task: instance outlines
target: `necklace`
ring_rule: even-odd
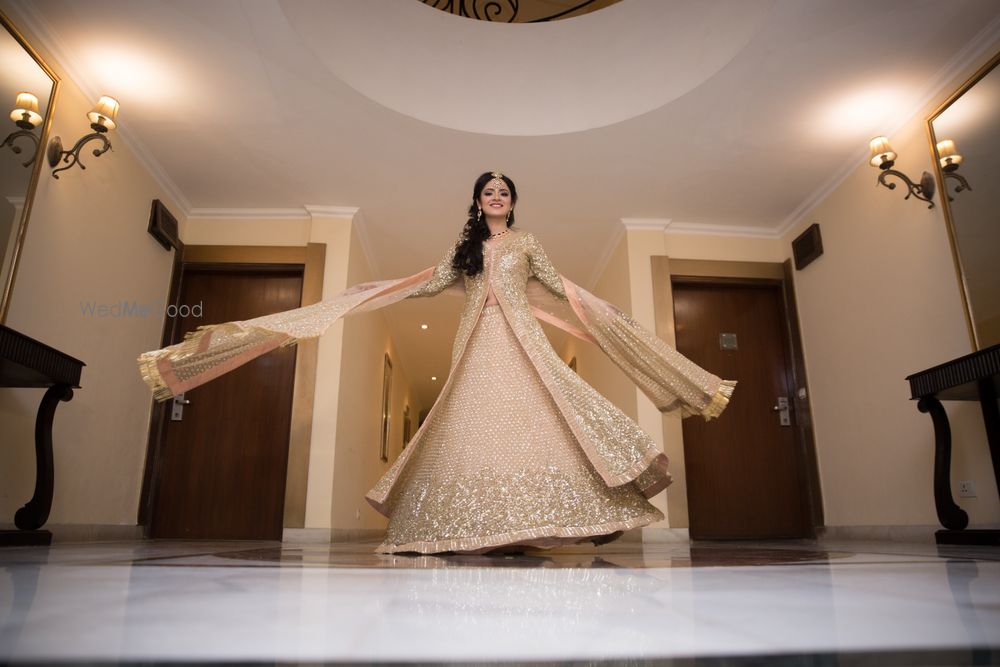
[[[492,234],[488,237],[491,239],[497,238],[507,233],[510,229],[511,228],[507,228],[501,232],[493,234]]]

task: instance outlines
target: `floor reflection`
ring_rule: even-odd
[[[302,664],[526,661],[534,664],[801,665],[995,664],[1000,643],[1000,549],[960,548],[941,553],[934,545],[863,542],[685,542],[666,538],[662,541],[623,541],[596,547],[582,545],[515,555],[384,555],[373,553],[376,543],[284,544],[273,542],[140,541],[0,550],[0,664],[39,662],[176,664],[188,662]]]
[[[584,550],[576,547],[547,550],[529,550],[522,554],[493,555],[445,554],[432,555],[410,554],[375,554],[368,544],[342,545],[280,545],[197,554],[161,555],[130,560],[136,565],[203,566],[233,566],[352,568],[374,568],[425,569],[467,567],[502,568],[639,568],[743,567],[816,563],[852,557],[851,552],[787,546],[762,547],[728,543],[659,546],[633,542]]]

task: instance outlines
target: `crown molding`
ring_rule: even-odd
[[[773,229],[753,226],[725,225],[675,221],[668,218],[621,218],[624,229],[631,230],[653,230],[673,235],[678,234],[757,238],[779,238]]]
[[[669,235],[691,235],[737,237],[764,239],[776,239],[781,237],[772,227],[761,227],[745,225],[724,225],[701,223],[672,222],[664,232]]]
[[[981,64],[994,54],[997,43],[1000,39],[1000,15],[981,30],[943,67],[930,79],[919,100],[909,112],[901,115],[895,123],[891,123],[885,136],[891,136],[927,109],[936,100],[943,100],[956,87],[953,82],[964,72]],[[777,237],[781,238],[803,220],[811,210],[835,191],[854,171],[860,165],[867,161],[869,150],[865,147],[853,153],[851,158],[825,182],[805,198],[774,230]]]
[[[45,19],[32,2],[24,0],[9,0],[9,7],[15,15],[28,29],[57,67],[91,100],[97,100],[101,92],[92,80],[85,74],[85,70],[71,54],[71,50],[59,39],[51,25]],[[190,202],[143,143],[127,124],[120,124],[115,130],[130,151],[149,173],[153,179],[181,210],[183,216],[188,217],[192,208]]]
[[[361,210],[357,207],[326,205],[304,205],[303,208],[311,217],[345,217],[354,218]]]
[[[190,209],[187,218],[192,219],[206,219],[229,220],[235,219],[248,220],[302,219],[309,219],[310,215],[305,208],[211,208],[204,207]]]
[[[621,218],[621,222],[624,229],[631,230],[656,230],[665,232],[667,228],[671,223],[671,219],[667,218]]]

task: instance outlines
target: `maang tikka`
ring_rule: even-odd
[[[506,189],[507,185],[503,178],[502,173],[498,172],[491,172],[492,179],[485,185],[486,189],[491,187],[499,189]]]

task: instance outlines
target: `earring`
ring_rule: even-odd
[[[482,220],[482,209],[480,208],[478,208],[477,218],[477,222]]]
[[[506,217],[506,222],[508,225],[509,227],[511,215],[512,213],[512,209],[510,209]]]

